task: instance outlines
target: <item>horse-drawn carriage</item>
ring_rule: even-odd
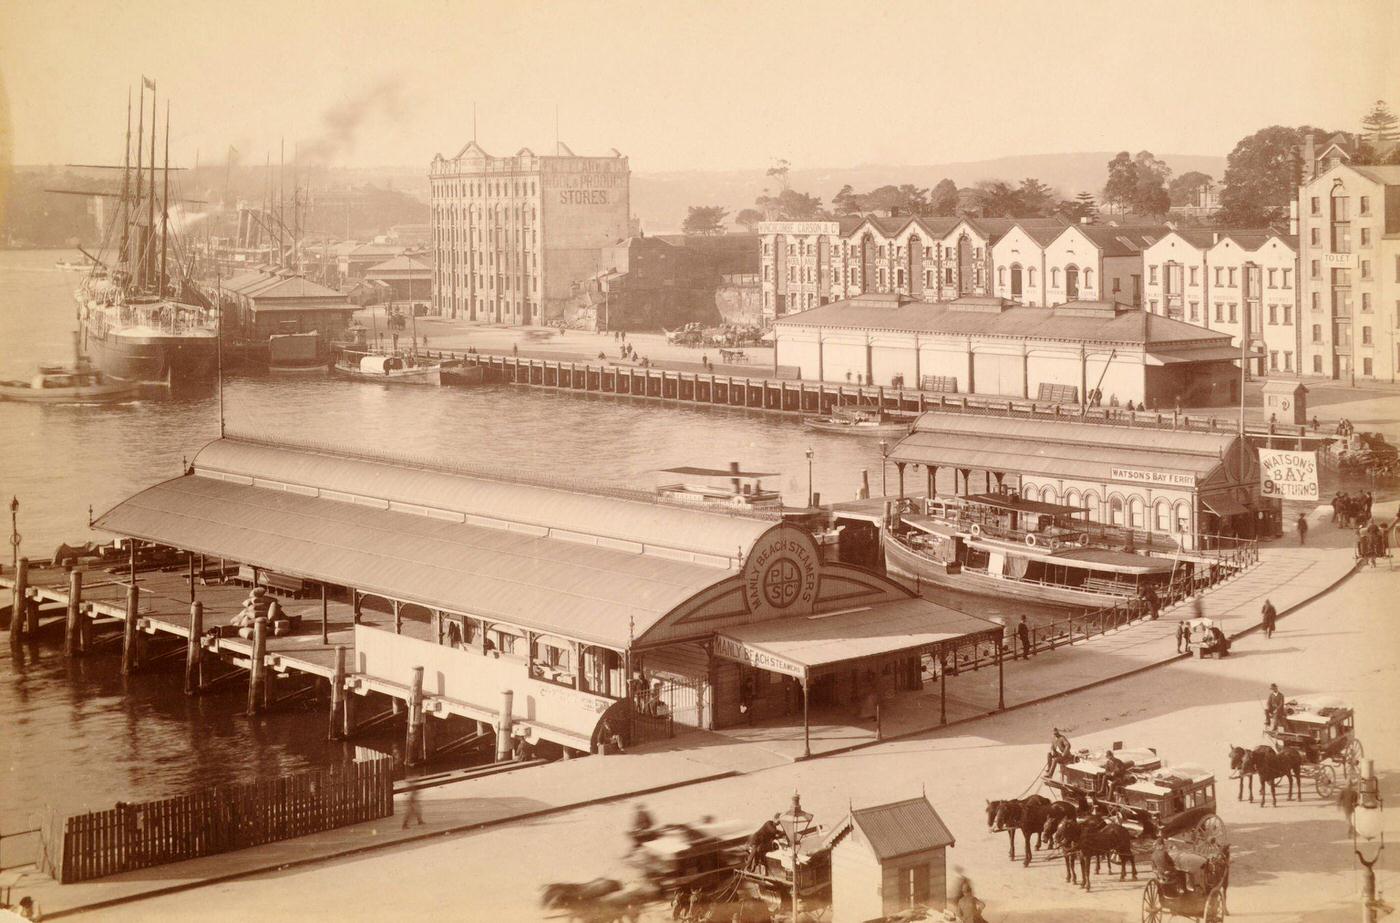
[[[1285,705],[1282,714],[1273,725],[1266,726],[1264,733],[1280,746],[1296,748],[1303,756],[1302,772],[1313,780],[1318,795],[1328,799],[1336,789],[1339,770],[1345,783],[1351,783],[1360,777],[1360,761],[1364,754],[1362,743],[1355,737],[1353,709],[1340,699],[1324,696],[1291,698]]]
[[[1098,755],[1081,750],[1076,761],[1060,766],[1059,776],[1049,775],[1042,781],[1067,800],[1079,803],[1091,802],[1098,813],[1114,816],[1137,838],[1152,837],[1159,833],[1169,836],[1186,836],[1194,840],[1217,840],[1224,836],[1224,824],[1216,813],[1215,779],[1212,773],[1198,767],[1185,765],[1165,768],[1155,750],[1115,748]],[[1116,775],[1110,774],[1109,755],[1120,768]]]
[[[1185,844],[1169,841],[1168,848],[1175,870],[1165,872],[1154,869],[1154,876],[1144,888],[1142,900],[1142,923],[1157,923],[1174,916],[1186,917],[1202,923],[1221,923],[1225,920],[1230,860],[1228,846],[1212,841]]]
[[[747,833],[734,826],[707,820],[697,824],[668,824],[655,828],[653,835],[639,843],[627,856],[627,862],[641,873],[648,882],[663,893],[669,894],[680,888],[700,886],[710,880],[727,876],[742,860]]]

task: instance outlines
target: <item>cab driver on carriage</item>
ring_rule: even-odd
[[[1068,740],[1059,728],[1053,728],[1051,747],[1044,770],[1047,775],[1053,772],[1055,766],[1062,766],[1073,762],[1072,748]]]

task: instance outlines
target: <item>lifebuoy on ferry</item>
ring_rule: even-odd
[[[1060,544],[1058,539],[1051,538],[1048,543],[1049,549],[1052,551],[1058,550]]]
[[[979,524],[975,523],[970,527],[970,532],[973,537],[980,537],[981,533],[981,529]]]
[[[1078,541],[1078,545],[1081,547],[1087,547],[1089,544],[1089,539],[1087,534],[1081,534]]]
[[[1037,541],[1034,534],[1028,533],[1025,537],[1025,542],[1028,546],[1033,547],[1037,546]]]

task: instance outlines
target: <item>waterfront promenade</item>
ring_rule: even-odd
[[[401,831],[397,820],[364,824],[258,848],[161,867],[82,884],[59,886],[28,871],[15,881],[16,893],[35,894],[49,917],[285,867],[454,833],[536,823],[542,818],[583,806],[624,801],[644,793],[779,769],[799,762],[803,744],[800,727],[770,723],[716,732],[697,731],[616,756],[586,758],[425,789],[421,799],[430,824]],[[1064,698],[1079,694],[1092,701],[1091,714],[1116,698],[1116,686],[1156,667],[1188,659],[1175,653],[1176,621],[1193,613],[1168,610],[1157,622],[1144,622],[1027,660],[1006,660],[1005,699],[1009,709],[1055,712]],[[1348,532],[1328,526],[1330,507],[1314,511],[1313,545],[1300,549],[1292,536],[1261,548],[1259,564],[1204,594],[1204,614],[1220,620],[1228,633],[1239,638],[1255,629],[1265,596],[1286,616],[1343,581],[1355,566]],[[960,739],[998,717],[996,669],[961,674],[949,685],[948,726],[940,729],[936,689],[888,700],[881,715],[886,744],[879,744],[873,724],[842,713],[815,713],[812,734],[813,765],[891,746],[892,740]],[[1191,669],[1229,673],[1233,658],[1193,665]],[[1393,517],[1393,503],[1379,512]],[[1393,578],[1384,562],[1379,573]]]

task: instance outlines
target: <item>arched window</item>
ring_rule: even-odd
[[[1121,497],[1115,496],[1110,498],[1109,503],[1109,524],[1116,526],[1124,526],[1124,505]]]
[[[1033,287],[1036,285],[1036,270],[1032,267],[1027,270],[1027,282],[1028,286]]]
[[[1021,492],[1023,499],[1036,501],[1039,495],[1038,489],[1035,485],[1023,485]]]
[[[1063,502],[1065,506],[1082,507],[1080,492],[1074,488],[1070,488],[1065,493]]]
[[[1136,529],[1145,529],[1145,507],[1143,499],[1137,496],[1130,498],[1129,505],[1129,520],[1131,528]]]
[[[1083,504],[1088,510],[1088,514],[1087,518],[1092,522],[1101,522],[1101,515],[1100,500],[1097,494],[1093,490],[1084,492]]]
[[[1175,515],[1174,530],[1179,533],[1190,533],[1190,505],[1186,500],[1181,500],[1176,503],[1174,510]]]
[[[1085,269],[1083,272],[1083,284],[1085,288],[1091,288],[1093,285],[1093,269]]]
[[[1057,287],[1059,284],[1059,269],[1057,267],[1051,269],[1051,278],[1050,283],[1052,287]]]
[[[1043,487],[1041,495],[1041,502],[1048,503],[1056,503],[1058,500],[1058,490],[1053,486],[1047,485]]]
[[[1159,499],[1154,505],[1153,526],[1154,531],[1165,533],[1171,531],[1170,510],[1170,505],[1167,501]]]
[[[1004,287],[1006,283],[1006,267],[998,267],[998,287]]]

